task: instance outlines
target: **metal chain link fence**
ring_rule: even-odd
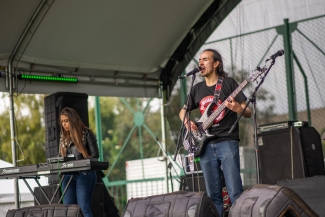
[[[155,137],[161,138],[161,122],[160,111],[152,112],[145,112],[150,107],[155,107],[158,101],[147,102],[143,99],[120,99],[116,98],[114,120],[109,116],[102,117],[103,148],[106,155],[104,159],[110,162],[110,167],[107,172],[109,190],[121,213],[126,205],[127,201],[131,197],[140,197],[158,194],[167,193],[164,181],[164,162],[161,157],[157,157],[159,146]],[[297,120],[307,122],[318,131],[323,139],[325,136],[325,111],[324,74],[322,70],[325,65],[325,43],[322,39],[325,34],[325,16],[290,24],[293,56],[294,86],[294,93],[296,100]],[[203,45],[188,67],[187,72],[197,65],[196,61],[203,50],[207,48],[214,48],[222,54],[226,71],[240,83],[246,79],[257,66],[263,67],[267,58],[278,50],[284,49],[283,26],[280,26],[216,41],[209,42]],[[289,101],[285,59],[284,56],[277,58],[256,95],[256,104],[257,126],[281,122],[289,121]],[[256,174],[256,160],[254,146],[254,126],[253,119],[246,119],[242,118],[240,122],[240,136],[241,170],[243,182],[245,188],[252,186],[257,183]],[[167,128],[167,150],[173,155],[176,148],[175,144],[180,143],[178,136],[181,125],[178,115],[185,99],[191,81],[187,81],[186,87],[178,81],[169,100],[165,106],[166,114],[168,121]],[[168,183],[169,191],[180,190],[180,178],[184,173],[181,167],[170,169],[172,180]],[[262,81],[258,78],[257,81],[247,85],[244,89],[245,96],[250,97],[258,83]],[[198,118],[200,114],[193,112],[191,117]],[[187,154],[181,150],[178,156],[183,156]],[[196,83],[202,79],[197,76]],[[325,149],[323,141],[323,151]]]
[[[322,38],[325,34],[325,17],[323,16],[298,22],[289,24],[291,34],[294,78],[293,87],[294,91],[293,95],[288,94],[288,84],[286,72],[286,64],[284,56],[277,58],[274,65],[270,70],[263,83],[256,93],[256,116],[257,126],[286,122],[290,120],[289,111],[289,98],[293,97],[296,102],[297,121],[307,122],[316,129],[322,138],[325,138],[325,107],[324,76],[323,69],[325,65],[325,43]],[[204,49],[213,48],[220,52],[223,57],[225,71],[239,83],[243,82],[249,75],[254,70],[258,67],[269,66],[270,62],[264,63],[270,56],[279,50],[284,50],[284,25],[283,25],[237,36],[205,43],[197,53],[185,71],[191,71],[198,63],[199,56]],[[249,187],[256,184],[256,161],[254,143],[254,124],[252,119],[246,119],[242,118],[240,122],[241,170],[244,187]],[[183,90],[190,90],[190,78],[184,88],[184,83],[178,82],[173,92],[173,97],[178,98],[186,95]],[[262,81],[258,78],[257,81],[247,85],[243,91],[247,97],[251,97],[256,86]],[[192,119],[199,118],[200,114],[192,112]],[[167,117],[171,119],[179,113],[169,113]],[[197,77],[195,83],[201,81],[202,77]],[[325,150],[325,143],[322,139],[323,153]],[[180,101],[184,102],[185,98]],[[250,107],[252,110],[252,103]]]

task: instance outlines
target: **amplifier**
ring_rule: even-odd
[[[292,126],[293,127],[308,127],[309,125],[309,123],[304,121],[299,121],[295,120],[297,121],[292,121],[278,122],[270,124],[259,125],[259,127],[257,128],[260,133],[263,132],[278,130],[282,129],[286,129]]]

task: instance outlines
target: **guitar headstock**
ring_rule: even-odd
[[[248,82],[254,82],[259,76],[265,72],[267,68],[265,67],[262,68],[258,67],[256,68],[258,69],[253,70],[249,77],[246,79]]]

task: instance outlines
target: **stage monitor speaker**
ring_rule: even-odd
[[[270,217],[318,217],[317,213],[314,212],[304,201],[299,195],[289,188],[283,186],[273,185],[258,184],[250,188],[243,192],[231,207],[229,213],[228,217],[259,217],[261,216]]]
[[[97,182],[93,192],[92,200],[91,204],[91,208],[93,215],[93,216],[100,217],[119,217],[119,213],[114,203],[114,199],[110,196],[105,186],[102,182]],[[34,192],[39,201],[41,205],[45,205],[48,204],[48,201],[41,191],[42,190],[38,187],[34,187]],[[42,187],[44,191],[50,200],[54,194],[56,189],[58,185],[56,184],[52,184],[54,185],[42,186]],[[63,193],[59,190],[54,199],[52,203],[58,203],[59,200]],[[35,199],[34,200],[34,205],[38,205]]]
[[[62,92],[58,92],[45,97],[44,101],[45,113],[46,146],[46,158],[54,157],[58,156],[59,149],[60,131],[60,124],[59,120],[60,116],[60,113],[64,107],[69,107],[75,109],[79,115],[85,126],[89,127],[88,112],[88,95],[84,93]]]
[[[85,217],[82,213],[81,209],[78,205],[72,204],[67,205],[61,204],[52,204],[48,205],[41,205],[24,207],[16,209],[9,209],[6,215],[6,217]]]
[[[264,132],[257,135],[258,136],[259,170],[260,184],[275,184],[277,180],[286,179],[302,178],[315,175],[324,175],[324,165],[320,136],[314,128],[310,127],[302,127],[300,128],[290,127],[286,129]]]
[[[196,217],[219,217],[218,212],[212,200],[207,196],[206,192],[177,191],[168,194],[164,194],[144,197],[142,198],[131,198],[128,202],[124,212],[123,217],[144,217],[142,216],[151,217],[189,217],[187,216]]]
[[[290,179],[278,180],[275,185],[283,186],[289,188],[299,195],[308,206],[316,213],[320,216],[325,216],[325,205],[324,207],[325,201],[325,176],[316,176],[312,177],[294,179]]]

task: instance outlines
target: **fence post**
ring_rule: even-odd
[[[286,72],[286,78],[287,84],[288,98],[289,120],[297,120],[297,109],[296,100],[295,79],[294,74],[293,67],[292,46],[290,24],[289,26],[289,21],[288,19],[284,19],[284,35],[283,33],[284,41],[285,58]]]

